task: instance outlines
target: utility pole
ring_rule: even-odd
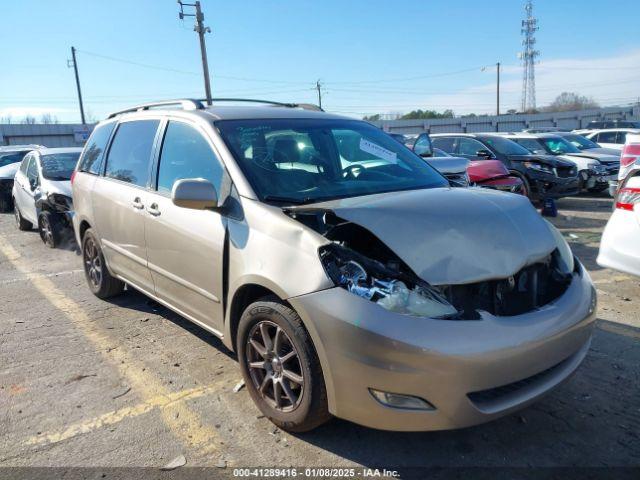
[[[82,124],[85,125],[86,123],[82,97],[79,76],[77,65],[76,54],[76,49],[72,45],[71,50],[72,56],[72,60],[66,62],[69,68],[73,66],[75,74],[75,78],[77,90],[81,119]]]
[[[202,12],[199,0],[192,4],[190,3],[184,3],[180,0],[177,1],[180,6],[179,18],[183,19],[188,16],[195,17],[194,31],[198,32],[201,53],[203,70],[207,105],[211,106],[212,102],[211,88],[205,40],[204,35],[207,33],[211,33],[211,28],[204,26],[204,15]],[[195,7],[195,14],[184,13],[184,7]]]
[[[496,94],[496,115],[499,116],[500,114],[500,62],[496,62],[497,71],[497,75]]]
[[[321,110],[322,108],[322,93],[321,88],[322,90],[322,85],[319,79],[318,79],[316,83],[316,87],[318,96],[318,105]]]

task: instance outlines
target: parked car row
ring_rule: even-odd
[[[417,138],[411,151],[369,123],[294,105],[208,106],[193,99],[139,106],[113,114],[95,127],[72,174],[68,168],[77,152],[36,149],[23,159],[13,186],[18,226],[33,223],[46,211],[71,217],[89,291],[105,300],[133,287],[222,339],[236,354],[248,392],[263,414],[285,430],[305,432],[336,416],[370,427],[392,430],[432,430],[464,427],[495,419],[532,403],[567,379],[579,367],[589,348],[596,312],[596,291],[589,276],[561,234],[522,196],[494,191],[519,186],[528,195],[562,195],[578,190],[576,165],[555,155],[535,154],[499,134],[434,135],[434,146],[468,163],[467,180],[494,188],[455,188],[431,165],[453,157],[424,157]],[[71,177],[73,204],[68,198],[62,178]]]
[[[603,148],[596,143],[577,134],[568,132],[534,133],[530,130],[521,132],[472,133],[404,135],[394,134],[395,138],[408,146],[438,169],[455,185],[471,184],[517,192],[527,195],[534,202],[547,198],[559,198],[575,194],[584,190],[597,192],[609,189],[610,194],[614,194],[620,166],[619,154],[616,150]],[[462,159],[469,160],[464,173]]]

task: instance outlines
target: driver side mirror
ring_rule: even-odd
[[[216,189],[209,180],[199,179],[184,179],[178,180],[174,183],[171,194],[172,203],[177,206],[185,208],[201,210],[218,208],[218,199]]]
[[[491,159],[493,158],[493,154],[488,150],[484,149],[481,149],[476,152],[476,156],[480,158],[487,159]]]

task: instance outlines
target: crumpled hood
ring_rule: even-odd
[[[42,185],[41,190],[46,192],[48,194],[54,194],[52,193],[61,194],[67,196],[71,198],[72,194],[71,181],[58,181],[48,180],[44,179]]]
[[[16,173],[19,168],[21,162],[14,162],[16,163],[11,163],[11,164],[0,167],[0,180],[8,179],[12,179],[14,178]]]
[[[469,163],[469,160],[459,157],[432,157],[425,160],[441,173],[444,174],[459,174],[465,172]]]
[[[619,159],[620,155],[621,152],[618,150],[610,148],[598,147],[600,148],[594,148],[588,149],[581,151],[584,153],[597,153],[615,156],[615,157]]]
[[[552,167],[570,167],[574,165],[571,161],[563,160],[557,156],[549,155],[532,154],[530,155],[508,155],[507,158],[511,161],[518,161],[522,162],[527,161],[535,161],[546,164]]]
[[[486,189],[448,188],[435,188],[382,194],[330,201],[303,207],[331,210],[339,217],[357,224],[371,231],[408,265],[422,279],[434,285],[463,284],[508,277],[516,273],[523,267],[545,257],[557,247],[549,227],[525,197]]]
[[[467,169],[470,181],[475,182],[480,182],[492,179],[509,176],[509,172],[502,162],[498,160],[482,160],[478,161],[471,161]]]
[[[589,159],[593,159],[605,164],[618,163],[620,162],[620,155],[614,155],[596,152],[593,152],[589,150],[585,150],[579,153],[573,153],[569,156],[576,157],[581,157]]]

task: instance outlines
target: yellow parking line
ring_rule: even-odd
[[[106,426],[115,424],[125,419],[140,416],[149,412],[156,408],[165,408],[171,405],[175,402],[183,402],[192,399],[201,397],[216,390],[218,387],[212,385],[205,387],[193,388],[171,393],[168,395],[159,395],[132,407],[126,407],[106,413],[95,418],[71,425],[59,431],[50,433],[46,433],[29,438],[25,443],[27,445],[37,445],[57,443],[79,435],[91,432]]]
[[[6,285],[20,282],[29,281],[33,277],[47,277],[47,278],[78,274],[79,273],[83,273],[83,269],[77,269],[73,270],[70,270],[52,273],[46,274],[38,274],[30,273],[22,276],[18,278],[13,278],[1,281],[0,280],[0,285]]]
[[[87,314],[76,302],[69,298],[48,278],[30,271],[28,264],[16,249],[0,236],[0,251],[18,271],[31,276],[30,280],[34,286],[51,304],[65,315],[120,373],[125,378],[132,390],[143,399],[144,404],[158,397],[170,397],[172,392],[163,385],[162,380],[128,356],[123,349],[113,349],[113,342],[105,331],[101,330],[98,323],[90,319]],[[199,415],[191,410],[182,402],[173,402],[166,405],[161,411],[162,418],[167,427],[187,446],[195,449],[205,455],[217,452],[221,442],[216,430],[206,425]]]
[[[593,280],[593,284],[597,284],[616,283],[629,280],[633,280],[633,278],[629,276],[625,275],[615,275],[609,278],[599,279]]]

